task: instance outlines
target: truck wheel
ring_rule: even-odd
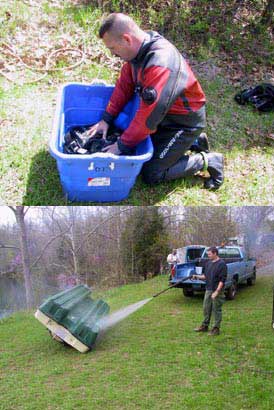
[[[183,288],[183,293],[185,297],[192,297],[194,294],[193,290],[191,289]]]
[[[227,291],[226,294],[226,298],[229,300],[233,300],[235,298],[237,291],[237,283],[235,279],[234,279],[231,286],[230,287]]]
[[[254,270],[253,273],[252,277],[247,279],[247,285],[251,286],[255,284],[256,280],[256,270]]]

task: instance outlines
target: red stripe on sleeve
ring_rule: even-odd
[[[125,63],[122,68],[120,76],[117,81],[114,90],[107,106],[106,111],[113,116],[117,116],[122,110],[125,105],[132,97],[134,92],[135,86],[132,74],[131,66],[129,63]]]

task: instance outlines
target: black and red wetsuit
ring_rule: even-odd
[[[149,134],[153,137],[154,154],[151,160],[145,164],[144,169],[146,182],[153,183],[165,179],[174,179],[172,178],[165,178],[167,170],[181,158],[205,126],[205,95],[200,85],[188,64],[179,52],[171,43],[156,32],[148,32],[149,40],[144,41],[136,57],[123,65],[120,75],[103,117],[106,122],[110,123],[120,112],[136,91],[140,94],[140,105],[131,123],[121,136],[118,145],[121,152],[127,154],[140,142]],[[201,168],[200,164],[195,169],[190,174],[197,172]]]

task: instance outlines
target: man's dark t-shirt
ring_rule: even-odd
[[[206,277],[206,290],[209,290],[214,291],[217,289],[219,282],[221,282],[225,283],[225,282],[227,275],[227,267],[225,263],[222,259],[220,259],[215,262],[208,260],[206,264],[204,273]]]

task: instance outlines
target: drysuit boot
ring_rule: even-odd
[[[222,184],[224,179],[224,164],[223,155],[219,153],[208,153],[206,155],[208,163],[207,170],[210,175],[210,178],[205,181],[204,186],[207,189],[211,190],[215,190],[219,188]]]
[[[182,157],[172,166],[167,170],[164,176],[163,180],[166,181],[172,180],[185,177],[194,175],[199,171],[203,170],[205,162],[204,160],[204,156],[200,154],[195,154],[193,155],[186,155]],[[208,154],[203,154],[206,155]]]
[[[209,142],[207,136],[208,135],[204,132],[200,134],[192,145],[191,144],[190,150],[198,153],[203,152],[208,153],[210,148],[209,147]]]

